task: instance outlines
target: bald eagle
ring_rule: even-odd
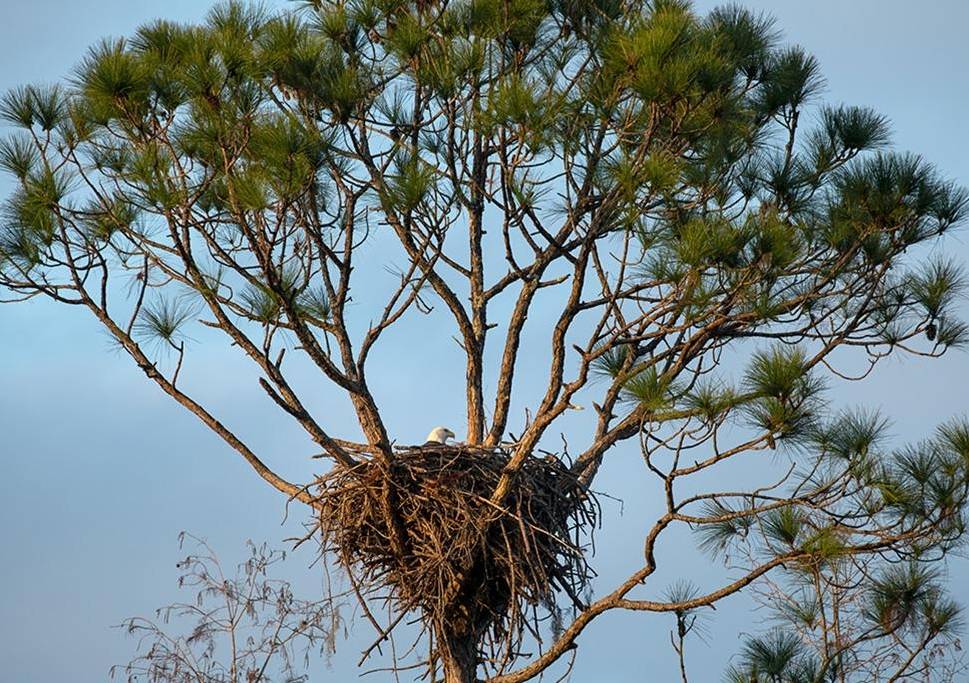
[[[456,438],[454,432],[445,427],[436,427],[428,434],[424,446],[433,446],[446,445],[448,439]]]

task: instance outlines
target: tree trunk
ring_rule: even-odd
[[[473,637],[466,637],[453,636],[442,639],[440,653],[443,665],[444,683],[475,683],[477,668],[477,643]]]

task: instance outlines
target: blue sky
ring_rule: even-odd
[[[82,312],[35,302],[0,307],[0,527],[5,537],[0,566],[0,655],[4,680],[85,683],[106,680],[108,666],[129,660],[136,645],[111,625],[176,600],[176,534],[184,529],[205,537],[228,558],[238,557],[246,537],[280,546],[296,527],[283,524],[282,501],[200,424],[145,381],[129,360],[111,349],[106,338]],[[950,176],[969,186],[969,43],[963,34],[969,23],[969,4],[963,0],[935,0],[918,5],[900,0],[766,1],[742,3],[771,11],[791,42],[800,43],[819,58],[828,83],[826,100],[871,106],[892,119],[896,147],[922,154]],[[30,3],[4,2],[0,24],[0,91],[25,82],[52,82],[68,74],[87,46],[106,35],[124,35],[150,17],[192,20],[204,14],[208,4],[188,1],[101,0],[97,3],[37,0]],[[969,356],[954,354],[935,362],[889,359],[868,382],[840,388],[836,401],[880,407],[894,419],[893,434],[901,441],[919,439],[947,417],[968,412]],[[305,443],[264,413],[265,405],[239,359],[215,346],[203,349],[195,362],[193,381],[227,421],[247,425],[251,444],[284,474],[298,480],[310,474]],[[612,614],[588,630],[581,640],[582,656],[573,681],[669,680],[675,663],[665,641],[669,623],[658,617]],[[386,363],[379,389],[389,399],[389,424],[402,441],[419,440],[433,423],[462,421],[448,397],[431,391],[423,402],[393,401],[394,395],[417,383],[432,386],[455,368],[417,352],[405,367]],[[757,627],[724,609],[709,624],[708,644],[696,643],[695,680],[717,680],[728,655],[736,650],[738,629]],[[623,562],[624,544],[639,545],[645,519],[634,502],[620,519],[615,509],[600,539],[605,580],[635,567]],[[357,674],[353,665],[371,633],[362,622],[340,646],[332,671],[316,668],[312,681],[348,681]],[[320,590],[319,570],[307,568],[313,557],[296,553],[286,570],[305,596]],[[966,229],[937,247],[969,264]],[[627,474],[621,459],[604,475],[619,487]],[[969,585],[964,579],[953,579],[963,601],[969,604]],[[692,557],[687,547],[673,547],[666,552]],[[328,397],[314,396],[317,407],[328,409]],[[705,11],[717,3],[702,1],[696,7]]]

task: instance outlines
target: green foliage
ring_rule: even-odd
[[[810,661],[805,661],[809,656],[805,653],[802,643],[796,634],[781,630],[774,630],[762,636],[747,639],[740,653],[740,668],[733,668],[727,675],[727,680],[747,683],[774,682],[784,681],[793,683],[795,675],[799,676],[804,667],[815,665]]]
[[[743,402],[743,397],[739,396],[735,389],[720,382],[710,381],[700,383],[684,396],[683,402],[686,409],[696,412],[711,423],[715,422],[725,416],[735,407]]]
[[[21,186],[7,203],[4,211],[6,219],[14,230],[19,230],[46,245],[53,240],[58,221],[57,211],[70,189],[70,181],[66,173],[57,173],[47,170],[33,172],[25,178]]]
[[[665,592],[665,597],[668,602],[673,603],[680,603],[692,600],[700,594],[699,588],[688,580],[682,579],[674,582]]]
[[[779,37],[774,20],[766,14],[756,14],[739,5],[732,4],[716,8],[708,15],[707,21],[721,42],[721,49],[745,77],[752,80],[763,77],[771,57],[771,51]]]
[[[415,68],[415,76],[417,81],[426,86],[438,97],[445,100],[469,88],[478,81],[485,62],[485,52],[481,43],[463,38],[453,38],[445,41],[437,40],[428,44],[426,48],[426,57],[420,60]]]
[[[530,82],[516,76],[504,81],[498,85],[489,101],[490,109],[490,120],[497,125],[519,125],[529,129],[540,127],[543,122],[544,106],[538,97],[539,87],[537,82]]]
[[[906,245],[917,243],[942,232],[953,222],[961,219],[966,205],[964,192],[937,178],[934,171],[916,156],[879,153],[845,167],[836,175],[835,186],[838,191],[838,201],[830,208],[832,217],[829,240],[837,248],[842,249],[853,241],[891,231]]]
[[[674,391],[669,380],[661,375],[655,367],[651,366],[643,370],[637,372],[623,383],[622,396],[623,400],[637,405],[647,412],[653,412],[669,405],[672,400]]]
[[[191,302],[184,298],[178,299],[159,296],[144,306],[140,313],[134,328],[135,333],[147,340],[156,344],[174,347],[186,340],[183,329],[186,325],[196,314],[196,308]]]
[[[765,207],[760,211],[747,217],[745,229],[750,236],[746,256],[746,262],[755,266],[766,273],[775,273],[782,272],[803,255],[804,247],[798,230],[773,207]]]
[[[664,195],[673,191],[680,179],[683,169],[683,162],[667,152],[658,151],[649,155],[644,161],[640,163],[637,171],[631,174],[631,178],[639,178],[641,187],[648,190],[651,195]],[[631,197],[635,191],[633,187],[627,187],[628,192]]]
[[[264,325],[278,324],[285,315],[285,310],[287,303],[292,307],[293,317],[301,316],[316,325],[324,325],[329,321],[331,312],[329,300],[323,288],[318,286],[307,286],[304,276],[295,268],[286,268],[276,275],[278,281],[273,285],[263,282],[250,282],[240,292],[239,301],[247,317]]]
[[[821,111],[821,129],[826,143],[834,150],[833,154],[855,153],[865,150],[871,150],[883,147],[889,143],[891,138],[889,122],[886,118],[867,108],[842,105],[836,108],[824,107]]]
[[[327,295],[321,286],[307,288],[298,295],[296,302],[296,309],[298,314],[313,320],[317,324],[321,324],[330,321],[331,309],[330,303]]]
[[[628,27],[615,27],[604,36],[602,43],[604,66],[602,86],[612,85],[627,89],[645,102],[663,102],[671,100],[698,98],[703,91],[716,91],[729,85],[736,67],[722,51],[713,36],[713,31],[724,28],[724,23],[705,28],[691,12],[687,3],[668,2],[657,4],[651,13],[630,23]],[[709,111],[700,108],[692,112],[684,127],[702,126]]]
[[[716,555],[725,552],[732,542],[746,538],[756,521],[756,515],[742,509],[737,509],[720,500],[711,500],[704,503],[701,514],[705,521],[696,528],[699,540],[700,549],[711,554]]]
[[[809,590],[802,588],[793,593],[788,600],[781,603],[778,608],[779,616],[792,624],[797,628],[815,629],[821,620],[823,604],[816,594],[812,595]]]
[[[263,178],[275,196],[284,201],[293,199],[315,186],[318,172],[326,160],[327,143],[320,132],[283,117],[270,117],[253,125],[247,153],[250,160],[249,174]]]
[[[765,86],[759,93],[756,105],[761,116],[771,116],[780,112],[787,112],[798,109],[818,94],[824,83],[820,73],[820,66],[817,60],[799,47],[790,47],[774,54],[766,65]]]
[[[416,155],[400,155],[397,160],[394,173],[388,177],[387,186],[381,196],[388,209],[405,213],[415,210],[435,188],[437,176],[436,169]]]
[[[43,132],[50,132],[61,124],[67,112],[67,102],[64,90],[59,86],[31,86],[13,88],[0,99],[0,119],[25,129],[36,127]]]
[[[131,121],[140,119],[148,110],[151,81],[149,72],[135,54],[127,50],[125,40],[105,40],[90,49],[78,68],[76,76],[80,91],[85,98],[94,119],[102,124],[114,119]]]
[[[41,131],[48,133],[52,131],[62,123],[67,113],[67,97],[63,88],[59,85],[49,86],[36,86],[30,85],[12,89],[0,99],[0,118],[21,128],[30,129],[35,126]]]
[[[969,325],[953,318],[946,318],[938,321],[935,327],[935,340],[939,346],[945,349],[958,348],[964,348],[969,342]]]
[[[171,176],[174,162],[167,148],[148,142],[125,159],[126,163],[122,174],[124,178],[141,191],[141,198],[144,203],[150,206],[157,212],[170,211],[184,201],[186,194],[185,189]]]
[[[927,316],[934,319],[942,316],[945,312],[965,291],[967,283],[963,268],[950,260],[935,260],[922,265],[919,271],[911,276],[908,283],[912,296],[924,309]]]
[[[206,23],[218,35],[244,42],[253,40],[268,16],[263,5],[235,0],[228,0],[214,6],[209,12],[206,18]]]
[[[745,378],[745,385],[758,395],[788,400],[803,392],[810,385],[806,364],[807,360],[803,351],[798,348],[787,348],[780,346],[774,346],[767,350],[756,352],[749,363]]]
[[[240,292],[239,299],[248,316],[254,320],[267,325],[278,322],[282,314],[282,303],[279,296],[270,288],[263,284],[254,284],[250,283]]]
[[[746,388],[757,398],[745,407],[751,422],[763,430],[784,438],[792,439],[807,436],[814,423],[817,396],[823,387],[823,383],[808,370],[806,357],[801,349],[775,346],[768,350],[754,353],[745,374],[744,381]]]
[[[23,183],[35,170],[40,160],[40,155],[33,143],[29,138],[22,136],[11,136],[11,137],[0,140],[0,168],[10,173]]]
[[[827,526],[815,530],[809,537],[805,539],[801,548],[806,553],[810,555],[810,563],[814,565],[829,562],[845,554],[848,550],[843,536],[834,528]]]
[[[940,583],[940,577],[937,569],[915,562],[906,564],[887,568],[873,581],[866,611],[867,617],[887,634],[902,630],[924,629],[933,637],[948,632],[957,632],[961,625],[961,609],[944,595]]]
[[[35,103],[33,95],[33,89],[29,86],[22,86],[13,89],[6,93],[0,100],[0,117],[7,122],[27,129],[31,128],[34,122],[34,111]]]
[[[811,435],[811,446],[826,456],[856,464],[864,463],[874,456],[876,449],[887,439],[888,420],[876,412],[861,410],[848,410],[839,415],[827,425],[819,426]]]
[[[320,74],[319,98],[340,120],[347,120],[351,115],[365,100],[370,87],[366,74],[355,66],[343,64],[335,60],[326,65],[326,69]]]
[[[622,345],[612,346],[602,352],[599,356],[593,363],[592,368],[594,372],[603,377],[616,379],[627,367],[631,361],[634,354],[631,345]]]
[[[0,274],[12,273],[12,277],[17,277],[29,273],[41,263],[43,246],[24,231],[12,226],[0,226]]]
[[[804,528],[805,520],[800,511],[795,506],[785,506],[764,515],[762,522],[764,529],[764,534],[769,538],[783,545],[793,547],[797,542]]]
[[[744,243],[744,235],[731,224],[720,219],[706,220],[695,218],[675,228],[675,236],[672,245],[675,260],[688,266],[701,267],[718,264],[735,265],[739,263],[739,255]]]
[[[109,240],[115,232],[133,229],[139,216],[138,210],[127,198],[121,195],[115,195],[106,199],[104,203],[97,201],[93,201],[85,207],[81,214],[88,231],[88,235],[95,240]]]
[[[63,90],[59,85],[40,88],[36,87],[31,88],[34,102],[33,115],[37,126],[44,132],[51,132],[63,122],[67,109],[67,100]]]
[[[940,441],[943,448],[957,458],[961,458],[967,471],[969,471],[969,423],[963,420],[953,420],[939,427],[937,437]]]
[[[536,40],[540,25],[547,16],[547,5],[539,0],[512,0],[508,3],[497,0],[467,0],[456,4],[450,10],[449,22],[452,31],[466,37],[475,37],[481,39],[498,41],[505,47],[512,50],[525,50],[532,46]]]
[[[250,318],[264,324],[278,323],[282,316],[287,302],[294,304],[299,296],[304,284],[303,279],[299,271],[293,268],[286,268],[274,275],[278,280],[274,285],[264,282],[250,282],[241,293],[240,300]]]
[[[876,508],[905,523],[932,521],[940,536],[936,541],[937,547],[947,547],[958,539],[964,531],[966,521],[962,509],[966,501],[969,476],[962,437],[966,427],[960,422],[951,422],[940,428],[934,439],[896,451],[877,468],[872,468],[867,481],[881,502]]]
[[[397,18],[392,31],[388,35],[387,43],[388,49],[402,61],[407,61],[419,56],[432,35],[430,29],[422,24],[419,18],[410,13],[401,13]]]

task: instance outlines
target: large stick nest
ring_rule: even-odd
[[[500,506],[491,501],[511,456],[505,450],[440,445],[398,450],[392,464],[376,457],[349,468],[339,468],[318,481],[319,524],[325,549],[336,554],[362,597],[390,599],[399,614],[420,609],[425,624],[441,634],[472,637],[512,657],[526,630],[538,637],[540,620],[555,612],[555,594],[563,593],[570,604],[578,605],[591,577],[582,548],[595,521],[598,506],[568,466],[556,457],[529,457],[515,477],[509,494]]]

